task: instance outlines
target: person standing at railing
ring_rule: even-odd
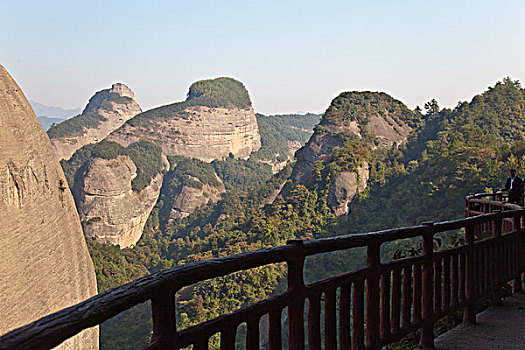
[[[510,169],[510,177],[506,180],[505,188],[508,192],[508,202],[514,204],[523,205],[523,197],[524,187],[522,179],[517,175],[515,169]]]

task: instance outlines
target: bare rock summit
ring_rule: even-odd
[[[92,97],[82,113],[53,126],[47,131],[58,159],[69,159],[75,151],[87,144],[99,142],[130,119],[141,112],[141,108],[134,99],[134,93],[130,88],[121,83],[114,83],[111,88],[99,91]]]

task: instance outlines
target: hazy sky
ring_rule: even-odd
[[[525,1],[482,0],[456,1],[352,1],[248,1],[144,1],[44,1],[0,0],[0,64],[4,65],[22,87],[29,98],[45,104],[66,107],[83,107],[93,93],[119,81],[131,87],[143,109],[183,100],[190,84],[199,79],[221,76],[230,76],[241,80],[249,90],[256,110],[265,113],[285,113],[301,111],[323,112],[339,92],[351,90],[386,91],[412,108],[434,97],[444,106],[455,106],[459,100],[466,100],[506,76],[525,81]]]

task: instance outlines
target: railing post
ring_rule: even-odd
[[[524,293],[522,285],[521,274],[519,267],[519,263],[514,257],[511,260],[513,264],[517,264],[518,266],[514,266],[515,270],[519,272],[514,276],[513,287],[513,292],[522,294]],[[514,231],[516,231],[515,235],[517,238],[518,243],[520,240],[520,236],[522,231],[521,226],[521,215],[513,217],[513,221]],[[514,247],[515,249],[519,249],[519,245],[518,247]]]
[[[465,218],[468,218],[470,214],[469,213],[469,201],[468,197],[465,197]]]
[[[151,303],[153,327],[153,335],[150,344],[144,349],[171,349],[175,347],[176,339],[176,327],[175,304],[175,293],[167,287],[163,292],[151,299]]]
[[[304,304],[305,290],[303,274],[304,262],[305,256],[303,248],[303,241],[298,239],[286,241],[294,247],[295,247],[294,252],[287,262],[288,266],[288,290],[294,297],[292,302],[288,307],[288,323],[289,337],[288,341],[290,350],[304,350],[305,346],[304,327]]]
[[[368,270],[367,275],[367,297],[366,320],[366,332],[367,348],[372,349],[380,349],[380,285],[379,287],[380,279],[381,269],[380,252],[380,243],[374,240],[368,243],[367,248],[367,263],[366,265]]]
[[[463,322],[474,324],[476,323],[476,283],[477,279],[475,274],[476,268],[475,263],[475,237],[473,225],[467,225],[465,229],[465,238],[467,247],[466,276],[465,280],[466,296],[466,304],[464,312]]]
[[[434,302],[433,293],[433,237],[434,233],[432,229],[433,223],[424,223],[422,224],[428,227],[428,231],[423,234],[422,270],[422,332],[419,347],[421,349],[434,349],[434,334],[433,330],[434,324],[434,317],[433,306]]]
[[[498,218],[493,221],[493,225],[492,236],[495,240],[495,244],[491,254],[493,254],[492,258],[494,262],[494,269],[496,272],[494,276],[494,285],[493,302],[494,306],[503,306],[501,292],[502,283],[500,271],[502,271],[501,254],[500,246],[501,242],[502,227],[503,221],[499,215]],[[502,210],[495,210],[496,213],[501,214]]]

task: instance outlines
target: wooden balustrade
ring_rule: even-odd
[[[525,269],[523,253],[525,246],[525,231],[523,227],[524,208],[499,201],[501,194],[479,194],[466,198],[465,219],[390,230],[307,241],[293,240],[283,246],[189,264],[153,274],[96,296],[76,305],[43,318],[0,337],[0,349],[50,349],[84,329],[97,325],[125,310],[151,299],[153,335],[147,349],[179,349],[192,345],[194,350],[207,349],[210,337],[220,333],[220,349],[234,349],[238,326],[246,324],[246,349],[259,349],[262,337],[260,323],[263,317],[268,319],[265,337],[269,350],[281,349],[283,340],[287,341],[289,349],[321,349],[324,330],[324,349],[375,349],[398,340],[417,329],[422,329],[420,348],[433,348],[433,329],[435,321],[451,312],[464,309],[464,322],[476,323],[476,299],[492,295],[498,301],[500,297],[499,290],[503,284],[513,280],[515,292],[521,292],[521,276]],[[287,262],[288,288],[285,292],[233,312],[182,330],[176,329],[175,293],[185,286],[238,271],[281,262]],[[311,255],[367,246],[366,267],[305,285],[303,278],[305,258]],[[380,257],[381,244],[395,240],[418,237],[422,239],[422,255],[383,263]],[[435,234],[465,228],[465,245],[436,252],[432,249]],[[282,314],[287,309],[287,329],[282,326]],[[282,338],[283,330],[287,336]]]

